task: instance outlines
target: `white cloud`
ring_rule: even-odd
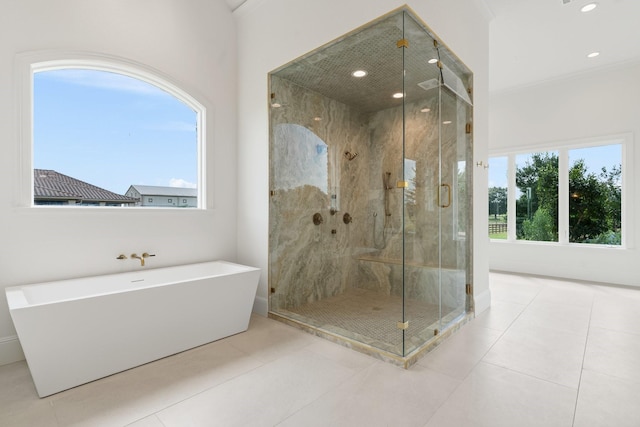
[[[166,92],[146,82],[121,74],[110,72],[85,69],[62,69],[58,70],[45,71],[37,73],[39,77],[52,79],[71,84],[96,88],[114,90],[140,94],[153,95],[169,96]]]
[[[197,185],[194,183],[192,183],[183,179],[177,178],[171,178],[170,181],[169,185],[170,187],[189,188],[197,188]]]

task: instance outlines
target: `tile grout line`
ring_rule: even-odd
[[[151,414],[148,414],[147,417],[153,415],[165,426],[166,426],[159,415],[159,413],[193,398],[207,392],[254,371],[276,362],[282,357],[286,357],[294,352],[298,352],[306,349],[313,343],[311,342],[291,352],[284,355],[280,356],[273,360],[265,361],[258,358],[233,345],[233,343],[229,342],[230,346],[244,354],[246,357],[250,357],[261,362],[260,365],[231,377],[220,383],[202,390],[181,400],[174,402]],[[326,357],[322,356],[323,358],[327,359]],[[279,422],[285,421],[283,419]]]
[[[165,423],[158,417],[157,412],[155,412],[153,413],[133,421],[125,426],[123,427],[128,427],[137,423],[145,419],[153,416],[157,422],[159,422],[163,427],[167,427]]]
[[[482,362],[520,374],[538,380],[559,386],[573,389],[573,387],[555,382],[544,378],[540,378],[534,375],[516,370],[508,367],[495,364],[484,360],[484,358],[489,351],[496,345],[519,318],[530,306],[542,291],[544,288],[550,286],[545,284],[525,306],[525,308],[521,311],[489,349],[475,366],[481,362]],[[586,353],[586,345],[587,345],[591,319],[595,297],[595,292],[592,300],[589,315],[589,321],[585,341],[585,346],[583,352],[582,367],[584,364],[584,357]],[[580,372],[580,376],[576,389],[576,408],[577,406],[577,398],[579,391],[583,368]],[[574,420],[575,418],[575,406],[574,408]]]
[[[279,426],[288,419],[299,413],[305,409],[309,407],[327,395],[335,391],[342,386],[347,382],[362,372],[369,370],[375,365],[379,363],[386,363],[379,361],[375,360],[372,364],[361,369],[354,369],[352,374],[341,381],[337,384],[320,395],[315,399],[279,421],[275,426]],[[317,355],[329,361],[345,367],[338,362],[332,359],[314,352]]]
[[[464,377],[463,381],[467,379],[475,369],[480,362],[483,362],[485,357],[498,342],[503,338],[506,333],[519,318],[527,309],[539,294],[542,290],[543,286],[541,288],[530,301],[526,304],[521,304],[525,306],[518,314],[509,324],[505,329],[501,331],[498,337],[489,347],[480,358],[473,366],[469,373]],[[491,328],[485,328],[488,329],[493,329]],[[484,363],[489,363],[488,361]],[[491,309],[489,306],[489,310]]]
[[[473,372],[473,368],[467,375],[464,379],[460,380],[456,378],[452,377],[447,374],[430,368],[423,365],[424,368],[432,371],[451,379],[455,381],[459,381],[459,385],[458,383],[447,396],[435,409],[431,415],[426,421],[425,427],[427,426],[431,420],[438,412],[449,400],[455,393],[464,383],[467,377]],[[475,364],[474,367],[475,369]]]
[[[577,387],[567,386],[569,385],[559,383],[548,379],[538,377],[529,373],[520,371],[513,368],[508,367],[500,365],[490,362],[486,361],[482,361],[482,362],[492,366],[506,370],[533,379],[557,386],[577,391],[578,389]]]
[[[52,398],[52,400],[49,400],[49,404],[53,413],[54,419],[57,427],[62,425],[59,420],[58,417],[58,415],[55,406],[55,402]]]
[[[276,361],[270,361],[266,362],[255,357],[236,347],[229,343],[233,348],[239,351],[245,355],[245,357],[251,357],[258,361],[262,362],[260,365],[248,370],[238,374],[230,377],[223,381],[215,385],[206,388],[172,403],[152,413],[148,414],[144,417],[139,420],[133,421],[136,422],[153,415],[158,419],[163,426],[166,426],[159,415],[159,413],[189,400],[204,393],[214,389],[240,377],[244,375],[254,371]]]
[[[483,354],[470,370],[465,377],[460,380],[460,382],[436,409],[428,420],[426,426],[433,417],[465,382],[473,373],[476,368],[481,362],[489,364],[515,372],[519,372],[487,362],[483,360],[492,348],[496,345],[509,329],[529,306],[542,290],[542,287],[529,302],[525,304],[523,309],[503,331],[498,330],[481,326],[478,326],[486,329],[500,331],[500,335],[498,337]],[[448,376],[447,374],[438,371],[434,371],[443,375]],[[475,318],[473,320],[464,326],[469,326]],[[521,374],[533,377],[529,375],[521,373]],[[426,365],[425,368],[430,369]],[[540,378],[532,377],[538,379]]]
[[[584,366],[587,348],[589,343],[590,332],[591,326],[591,322],[593,314],[593,309],[595,302],[596,296],[596,292],[594,289],[591,305],[591,309],[589,314],[589,318],[586,337],[585,342],[581,367],[576,396],[573,415],[572,422],[572,426],[575,426],[575,422],[576,418],[581,387],[582,377],[584,370]]]

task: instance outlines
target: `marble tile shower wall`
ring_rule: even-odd
[[[402,289],[402,214],[403,194],[395,182],[403,180],[403,131],[401,106],[367,114],[272,75],[271,90],[280,108],[271,108],[270,187],[273,192],[270,201],[270,285],[275,291],[270,298],[271,310],[287,309],[342,293],[348,288],[362,288],[399,296]],[[407,296],[435,303],[439,301],[438,272],[438,203],[439,167],[437,115],[420,112],[426,106],[437,112],[438,99],[405,107],[406,158],[411,159],[406,165],[408,176],[416,173],[412,183],[416,209],[410,206],[406,208],[405,259],[413,266],[406,268]],[[453,244],[443,258],[450,258],[442,275],[447,292],[445,305],[459,306],[465,291],[454,286],[465,272],[457,270],[457,250]],[[456,143],[442,154],[450,160],[443,162],[443,170],[456,167]],[[451,218],[444,218],[443,229],[452,229]],[[317,225],[313,222],[314,214],[320,214],[324,221]],[[348,213],[354,220],[346,225],[343,217]],[[352,161],[347,158],[345,152],[358,154]]]
[[[353,260],[352,247],[364,246],[364,228],[361,215],[365,208],[367,183],[368,133],[364,116],[346,106],[272,75],[271,90],[281,108],[272,108],[271,113],[270,188],[274,192],[270,198],[270,286],[275,289],[270,298],[271,310],[294,307],[342,293],[352,280]],[[349,212],[354,218],[350,224],[345,224],[342,217]],[[344,155],[345,151],[359,154],[350,162]],[[315,225],[312,219],[316,213],[322,216],[322,223]],[[332,216],[331,207],[339,211]]]
[[[405,296],[437,304],[442,290],[442,304],[449,307],[464,307],[465,262],[466,258],[464,241],[457,238],[458,215],[453,215],[453,209],[466,201],[457,196],[457,204],[445,209],[440,208],[439,192],[441,172],[443,181],[454,185],[458,177],[458,156],[467,156],[465,136],[456,131],[460,126],[440,126],[437,90],[432,92],[434,96],[419,102],[406,104],[404,110],[400,107],[378,111],[370,117],[371,145],[373,151],[370,180],[375,181],[380,170],[391,172],[393,187],[398,180],[402,180],[403,154],[402,150],[404,113],[405,168],[405,179],[409,181],[409,192],[405,191],[405,203],[404,222],[402,215],[403,194],[400,189],[389,190],[390,206],[389,228],[384,229],[384,245],[377,253],[382,260],[401,260],[404,241],[405,275]],[[384,267],[389,273],[392,294],[401,295],[403,265],[390,263]],[[457,102],[447,102],[442,105],[442,115],[465,121],[464,108]],[[379,203],[385,199],[381,193],[375,202]],[[441,260],[443,269],[439,272],[437,268]],[[438,286],[439,277],[443,287]],[[403,223],[405,228],[404,236],[402,232]]]

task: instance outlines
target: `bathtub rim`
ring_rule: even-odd
[[[226,276],[247,273],[261,269],[259,268],[224,260],[213,260],[186,264],[181,264],[170,266],[165,266],[121,272],[102,274],[91,276],[82,276],[42,282],[37,282],[20,285],[5,287],[5,294],[9,311],[25,309],[42,306],[85,299],[95,298],[122,293],[131,292],[142,291],[146,289],[175,285],[181,283],[186,283],[209,278]],[[132,275],[140,275],[146,272],[151,272],[157,274],[163,270],[170,270],[185,267],[202,266],[208,264],[222,264],[234,267],[236,270],[215,274],[194,276],[183,279],[166,280],[159,283],[152,283],[145,286],[141,286],[137,285],[133,287],[104,292],[97,292],[86,295],[86,294],[74,297],[67,297],[41,302],[33,303],[29,301],[25,289],[32,287],[60,286],[70,282],[77,282],[99,278],[101,279],[116,278],[120,278]]]

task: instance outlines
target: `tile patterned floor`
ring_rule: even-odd
[[[482,314],[407,371],[397,368],[269,319],[253,316],[250,331],[39,400],[24,361],[0,367],[0,426],[128,426],[139,427],[208,426],[399,426],[440,427],[459,426],[620,427],[640,425],[640,405],[636,404],[640,389],[640,291],[536,277],[491,273],[492,308]]]
[[[279,314],[323,330],[334,333],[394,354],[403,355],[403,332],[397,328],[397,322],[403,318],[402,305],[402,297],[364,289],[352,288],[339,295],[285,310],[280,310]],[[417,299],[405,298],[405,317],[409,322],[409,326],[405,333],[405,351],[409,353],[419,347],[434,336],[434,329],[441,327],[438,321],[440,315],[439,306]],[[464,313],[464,305],[457,310],[442,306],[443,316],[451,318]]]

